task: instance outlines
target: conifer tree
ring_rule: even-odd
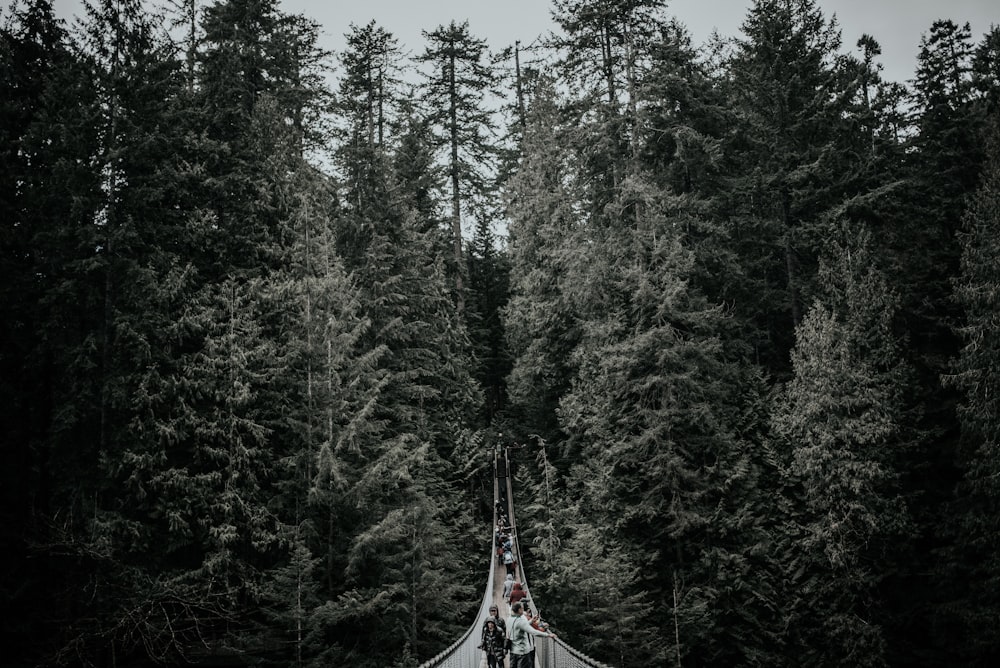
[[[340,83],[335,107],[339,118],[338,135],[341,141],[336,154],[348,194],[346,204],[360,209],[382,175],[374,170],[391,156],[390,147],[397,139],[388,132],[396,128],[389,121],[399,105],[394,59],[400,56],[396,38],[382,28],[371,23],[361,29],[355,25],[347,36],[347,49],[341,54],[340,61],[345,74]],[[358,225],[339,225],[339,247],[349,269],[362,260],[374,227],[364,222]]]
[[[603,477],[584,474],[577,468],[564,478],[545,453],[550,449],[543,439],[537,439],[539,446],[536,461],[539,473],[515,488],[521,555],[527,560],[532,598],[542,617],[557,626],[561,637],[575,648],[618,667],[637,663],[663,665],[670,647],[663,635],[663,620],[656,618],[652,601],[640,585],[642,576],[625,544],[592,520],[594,507],[605,500],[601,489]]]
[[[162,251],[170,242],[177,243],[179,217],[157,211],[170,199],[172,185],[167,178],[169,137],[156,126],[166,116],[177,90],[176,66],[168,54],[168,46],[156,38],[151,17],[144,13],[139,2],[97,2],[86,5],[88,17],[83,36],[94,66],[100,104],[99,115],[91,119],[100,134],[100,164],[102,200],[95,216],[98,254],[95,259],[103,274],[102,288],[101,369],[103,384],[100,411],[102,449],[108,449],[114,425],[127,421],[126,414],[112,417],[113,404],[126,404],[134,388],[131,365],[134,355],[142,355],[146,346],[158,351],[156,331],[148,331],[141,319],[159,316],[154,287],[175,259]]]
[[[377,396],[382,375],[375,367],[383,349],[363,350],[360,344],[368,325],[361,311],[359,292],[348,277],[336,249],[336,209],[335,184],[296,155],[294,141],[283,142],[286,162],[276,162],[271,178],[278,185],[279,199],[287,204],[283,234],[292,240],[283,270],[273,277],[273,288],[265,293],[274,317],[280,324],[272,334],[276,337],[283,362],[270,399],[269,423],[276,457],[275,492],[269,506],[279,522],[280,550],[272,550],[273,566],[264,575],[264,591],[275,598],[274,618],[264,631],[294,645],[296,661],[304,665],[319,658],[324,651],[321,631],[313,614],[323,600],[333,600],[344,588],[343,567],[350,524],[346,491],[356,443],[378,428],[370,423],[370,405]],[[293,573],[299,590],[294,610],[286,607],[291,594],[278,589]],[[282,627],[275,629],[272,621],[281,620]],[[294,642],[287,636],[294,629]]]
[[[904,186],[888,204],[888,221],[883,238],[889,263],[887,270],[900,299],[900,314],[917,383],[910,401],[918,415],[914,423],[920,437],[904,468],[912,513],[925,539],[905,569],[910,572],[909,596],[902,598],[900,620],[907,620],[900,632],[903,646],[914,636],[927,638],[929,651],[949,653],[948,632],[938,633],[947,616],[942,616],[941,600],[953,600],[964,585],[956,572],[934,556],[940,551],[947,553],[955,549],[951,500],[961,479],[956,408],[959,399],[956,387],[943,385],[940,377],[949,371],[949,361],[959,354],[960,340],[955,328],[962,320],[961,309],[952,296],[953,282],[959,275],[961,253],[958,238],[966,198],[976,187],[982,162],[982,118],[978,116],[971,73],[973,47],[969,30],[950,21],[936,21],[921,41],[910,101],[911,135],[905,144]]]
[[[837,62],[841,36],[834,22],[828,22],[814,0],[758,0],[752,6],[742,27],[745,38],[739,41],[729,64],[731,101],[740,121],[726,149],[735,167],[727,208],[731,212],[727,223],[741,267],[742,289],[748,292],[736,299],[737,308],[755,302],[767,305],[739,315],[756,328],[753,345],[757,356],[769,370],[783,372],[787,351],[791,348],[794,327],[802,318],[802,308],[812,297],[818,252],[826,235],[823,213],[842,203],[853,166],[843,160],[844,98]]]
[[[293,650],[282,655],[276,665],[292,665],[298,667],[309,665],[310,654],[315,653],[315,643],[311,635],[313,613],[319,605],[319,589],[316,572],[321,560],[313,556],[302,535],[293,534],[288,540],[289,559],[287,563],[275,569],[271,578],[264,583],[261,594],[264,616],[271,628],[277,627],[277,636]]]
[[[72,250],[51,242],[61,238],[70,241],[65,230],[46,224],[54,218],[75,219],[87,215],[50,191],[60,178],[67,192],[91,201],[94,197],[97,179],[84,168],[74,169],[68,166],[91,156],[96,142],[93,133],[80,132],[72,144],[66,134],[58,132],[59,123],[79,122],[72,101],[86,106],[84,99],[71,99],[87,88],[85,67],[73,57],[65,29],[53,14],[51,2],[43,0],[13,9],[0,32],[0,82],[3,102],[0,106],[0,208],[7,223],[0,232],[0,267],[3,273],[0,323],[6,348],[2,360],[3,423],[9,446],[6,453],[25,464],[31,459],[27,447],[33,430],[44,431],[49,416],[38,415],[48,400],[42,397],[47,391],[29,381],[38,360],[55,355],[56,331],[47,342],[40,334],[47,331],[42,301],[62,276],[53,272]],[[31,495],[22,489],[22,494],[13,494],[3,508],[11,510]],[[25,476],[14,476],[4,488],[12,491],[30,482]]]
[[[960,250],[957,239],[964,209],[964,201],[978,186],[988,125],[989,76],[974,76],[973,67],[989,70],[989,36],[985,39],[976,59],[969,26],[943,20],[934,22],[921,41],[912,97],[914,137],[909,141],[908,188],[898,207],[907,214],[901,225],[894,246],[904,313],[915,353],[916,368],[922,377],[921,385],[927,388],[928,429],[940,429],[934,422],[949,422],[951,401],[941,401],[942,392],[937,382],[959,345],[948,322],[956,322],[959,316],[951,299],[951,281],[959,274]]]
[[[987,119],[994,118],[1000,106],[1000,26],[994,25],[984,36],[981,42],[976,48],[973,56],[972,71],[972,77],[973,87],[977,94],[977,104],[983,117]],[[985,130],[989,137],[990,127],[988,121]]]
[[[995,137],[987,152],[987,163],[982,184],[965,212],[963,233],[960,238],[962,249],[962,272],[956,283],[956,296],[965,313],[965,324],[959,329],[964,345],[948,380],[963,392],[958,412],[962,427],[961,460],[964,474],[953,509],[959,521],[955,551],[948,560],[954,571],[949,579],[950,600],[943,612],[949,628],[963,635],[961,658],[967,665],[980,665],[1000,655],[1000,636],[985,620],[994,617],[1000,607],[996,594],[1000,568],[997,558],[997,517],[1000,494],[997,479],[1000,468],[1000,407],[997,403],[997,353],[1000,340],[995,320],[998,306],[998,226],[1000,222],[1000,163]]]
[[[363,27],[353,26],[347,36],[347,47],[340,58],[344,73],[340,88],[342,94],[338,106],[344,123],[353,130],[356,136],[344,138],[350,142],[365,142],[371,147],[382,147],[386,140],[388,127],[393,121],[393,113],[399,105],[400,81],[398,72],[401,55],[397,38],[373,21]]]
[[[571,353],[577,337],[571,305],[563,292],[573,258],[572,236],[577,225],[577,216],[573,208],[576,197],[573,181],[563,177],[570,158],[558,119],[554,88],[542,84],[528,114],[521,167],[507,186],[511,275],[510,299],[503,313],[506,342],[514,363],[507,383],[511,401],[524,429],[552,441],[557,432],[556,410],[560,396],[568,389],[572,373]]]
[[[642,119],[645,103],[642,92],[650,66],[651,52],[666,27],[664,0],[587,0],[583,2],[556,0],[552,17],[563,32],[555,41],[559,56],[558,66],[563,80],[569,84],[579,120],[574,144],[586,172],[594,176],[588,207],[598,218],[601,210],[614,196],[614,189],[621,184],[642,147],[644,130]]]
[[[357,438],[348,492],[358,518],[350,539],[347,565],[348,589],[337,600],[338,613],[328,611],[340,632],[365,641],[356,649],[345,648],[343,656],[359,662],[363,657],[374,665],[387,665],[408,654],[427,657],[447,645],[446,638],[460,628],[447,616],[448,606],[474,600],[465,584],[450,577],[443,564],[459,564],[469,557],[457,542],[467,529],[468,505],[447,483],[450,474],[443,462],[463,458],[463,426],[477,406],[467,360],[467,342],[451,301],[441,258],[430,252],[434,246],[411,228],[413,218],[402,216],[398,207],[378,212],[373,208],[349,216],[364,215],[375,227],[362,264],[356,271],[356,281],[365,287],[363,295],[370,326],[362,345],[386,349],[377,366],[387,375],[373,400],[371,420],[377,428]],[[421,611],[418,606],[423,591],[438,591],[441,608]],[[391,642],[383,642],[377,655],[371,653],[376,637],[385,638],[385,629],[392,629]],[[374,206],[393,205],[389,196]]]
[[[280,263],[282,242],[278,237],[281,215],[271,183],[264,176],[275,138],[291,139],[301,146],[307,145],[316,127],[312,121],[326,97],[316,69],[321,55],[316,45],[317,31],[313,24],[280,12],[274,0],[225,0],[207,9],[203,23],[205,32],[204,47],[199,53],[200,76],[198,119],[206,139],[199,147],[199,158],[207,168],[202,196],[218,234],[207,237],[202,257],[215,280],[229,273],[251,275]],[[268,125],[276,121],[291,125],[295,132],[290,138],[280,126]],[[268,108],[257,108],[262,101]]]
[[[143,468],[157,438],[166,437],[149,408],[164,395],[151,399],[173,367],[177,303],[192,294],[189,272],[179,256],[191,249],[172,168],[178,162],[175,105],[179,81],[169,51],[138,3],[89,3],[80,34],[81,66],[49,94],[60,103],[49,108],[48,127],[37,127],[31,143],[54,153],[71,144],[79,158],[55,162],[71,214],[63,218],[53,209],[37,211],[51,222],[38,228],[35,243],[61,269],[58,283],[46,292],[63,295],[51,303],[53,331],[61,330],[67,317],[74,321],[71,346],[54,348],[53,377],[62,377],[61,387],[49,397],[50,410],[72,417],[61,425],[50,421],[55,444],[64,440],[63,454],[52,451],[68,468],[51,481],[59,494],[80,494],[87,500],[86,525],[68,526],[60,539],[71,552],[90,555],[73,575],[78,580],[92,578],[90,622],[64,627],[66,647],[82,644],[82,654],[102,663],[144,654],[165,660],[192,639],[184,608],[193,602],[186,594],[171,590],[170,577],[160,573],[152,548],[164,534],[141,514],[150,494]],[[91,172],[79,184],[63,166],[75,162]],[[214,607],[208,596],[198,599],[205,612]],[[76,364],[63,367],[64,350]],[[72,451],[81,458],[77,463],[62,456]],[[125,469],[138,477],[120,476]]]
[[[317,610],[317,632],[339,640],[319,657],[325,661],[353,661],[361,665],[405,665],[445,647],[449,637],[461,628],[449,614],[451,604],[460,609],[470,600],[468,583],[449,577],[442,564],[461,564],[468,558],[457,542],[468,529],[469,504],[456,490],[445,462],[465,460],[463,433],[478,404],[470,372],[469,342],[453,303],[445,272],[445,259],[437,230],[417,210],[419,184],[399,180],[401,159],[377,145],[356,142],[342,146],[337,157],[344,179],[336,233],[353,283],[359,287],[364,316],[369,323],[357,341],[360,349],[381,351],[373,361],[378,380],[365,407],[366,427],[341,448],[343,490],[351,513],[342,526],[344,580],[337,589],[336,596]],[[423,590],[438,591],[441,607],[423,612],[417,607]],[[350,118],[346,136],[359,137],[357,123],[366,128],[366,113]]]
[[[444,173],[435,158],[435,141],[431,124],[427,119],[419,115],[411,105],[404,105],[398,145],[392,159],[392,167],[406,202],[416,213],[420,232],[434,232],[438,239],[436,245],[445,251],[453,248],[451,234],[441,212],[440,196]]]
[[[695,254],[691,282],[713,303],[735,303],[750,280],[745,274],[748,269],[735,251],[726,222],[731,213],[728,204],[730,186],[724,149],[726,135],[736,122],[722,83],[728,75],[700,57],[684,27],[675,21],[670,21],[661,29],[660,38],[651,45],[648,72],[638,93],[644,109],[641,119],[642,134],[638,162],[645,176],[671,197],[676,206],[701,213],[686,217],[685,244]],[[733,318],[727,325],[730,331],[720,333],[727,347],[737,349],[745,359],[751,359],[748,340],[752,338],[753,328]]]
[[[755,634],[726,622],[747,606],[755,608],[755,624],[766,625],[773,612],[739,593],[741,583],[750,578],[765,579],[748,555],[757,542],[758,509],[752,507],[750,495],[757,466],[736,439],[739,369],[725,359],[718,334],[722,315],[687,283],[693,266],[692,254],[681,243],[687,212],[672,212],[660,191],[637,178],[628,179],[611,216],[636,222],[609,232],[583,251],[590,273],[578,278],[584,335],[573,354],[578,371],[560,405],[560,424],[581,454],[584,469],[601,475],[589,520],[609,528],[639,571],[640,589],[660,604],[640,622],[650,626],[665,618],[675,621],[680,639],[667,661],[739,663],[753,652],[733,639]]]
[[[833,665],[887,665],[887,650],[877,589],[890,572],[891,554],[911,530],[908,513],[898,493],[897,467],[903,442],[904,397],[907,375],[891,326],[896,299],[875,267],[866,236],[847,235],[845,241],[831,247],[830,261],[821,265],[820,274],[824,290],[797,330],[797,343],[793,353],[794,376],[782,392],[772,418],[772,428],[786,450],[787,475],[802,504],[790,542],[781,546],[789,590],[788,622],[790,649],[798,655]]]
[[[203,38],[203,34],[199,22],[202,7],[197,0],[167,0],[166,8],[172,27],[181,29],[183,35],[178,42],[183,51],[185,74],[188,88],[193,91],[196,81],[196,67],[198,59],[198,51]]]
[[[476,362],[475,377],[484,393],[485,401],[482,412],[485,422],[490,422],[504,407],[506,399],[505,380],[511,369],[505,346],[501,312],[506,305],[509,288],[509,264],[497,237],[492,231],[488,220],[480,218],[467,251],[470,301],[465,313]]]
[[[277,501],[282,462],[295,441],[284,432],[286,396],[280,382],[288,357],[276,338],[287,327],[288,307],[279,303],[273,271],[287,255],[280,227],[288,212],[279,193],[301,145],[293,92],[281,107],[279,92],[259,91],[241,112],[241,127],[229,127],[224,138],[203,113],[206,91],[219,84],[211,67],[205,67],[204,87],[193,93],[179,75],[171,78],[173,96],[138,100],[152,106],[168,101],[161,116],[136,114],[143,122],[176,129],[178,136],[129,134],[128,115],[112,119],[122,136],[111,147],[124,157],[106,171],[106,181],[122,187],[103,211],[117,233],[117,272],[128,279],[116,292],[112,312],[123,366],[138,362],[140,371],[114,385],[116,435],[104,452],[106,502],[95,518],[94,534],[113,557],[140,565],[125,572],[148,589],[130,594],[153,612],[142,633],[155,656],[183,655],[198,642],[214,651],[227,633],[245,640],[254,617],[245,613],[265,585],[270,556],[279,553],[285,500]],[[222,238],[222,222],[240,211],[247,216],[241,221],[257,231],[234,243]],[[216,25],[206,32],[210,46],[203,55],[210,64],[224,49]],[[157,169],[154,188],[146,189],[146,173],[129,162],[140,157]],[[133,229],[125,225],[143,214],[146,206],[155,214],[146,218],[162,224]],[[214,190],[222,183],[247,186],[246,201],[236,201],[237,193]],[[287,51],[275,37],[272,72],[279,72]],[[218,180],[206,179],[196,166],[210,161]],[[101,52],[100,32],[95,29],[97,52],[117,55],[118,41]],[[239,246],[252,249],[241,259],[226,254]],[[124,596],[117,606],[130,611],[133,602]],[[217,160],[227,145],[232,161]],[[106,7],[102,16],[116,17],[117,8]],[[166,70],[178,74],[178,62]]]
[[[495,152],[490,141],[494,131],[489,109],[484,106],[484,99],[490,91],[491,73],[484,59],[487,53],[485,41],[472,36],[467,22],[460,25],[454,22],[423,33],[429,44],[417,60],[425,64],[431,71],[423,73],[425,81],[421,91],[427,117],[435,131],[435,143],[445,154],[444,160],[450,191],[450,216],[457,305],[461,313],[465,300],[465,264],[463,260],[463,223],[471,213],[482,210],[482,201],[490,192],[493,179]]]
[[[50,1],[11,4],[0,29],[0,211],[4,221],[0,235],[0,394],[0,431],[3,435],[2,516],[3,525],[6,616],[12,623],[2,632],[12,660],[39,663],[49,660],[51,651],[73,633],[54,620],[52,601],[59,600],[70,611],[81,610],[83,600],[72,569],[54,545],[64,547],[62,554],[76,554],[84,541],[87,513],[66,514],[66,508],[81,507],[99,483],[92,466],[97,452],[97,420],[93,407],[99,403],[93,333],[99,318],[100,271],[88,272],[94,260],[93,214],[100,200],[99,177],[91,167],[100,146],[96,130],[88,121],[97,104],[92,70],[55,15]]]
[[[670,21],[661,28],[660,38],[650,46],[649,70],[637,91],[645,108],[642,120],[645,129],[640,147],[642,163],[652,178],[678,195],[696,193],[704,197],[711,197],[721,186],[720,146],[723,127],[730,122],[723,90],[712,80],[720,73],[711,71],[707,64],[701,61],[688,32],[677,21]]]
[[[921,249],[915,252],[901,251],[901,291],[910,330],[914,333],[913,343],[921,358],[918,370],[934,378],[944,371],[944,361],[956,351],[957,345],[945,321],[955,316],[949,299],[951,278],[957,276],[960,254],[955,234],[959,228],[963,208],[959,200],[975,190],[981,162],[980,126],[972,107],[971,61],[973,48],[969,26],[960,27],[950,21],[936,21],[922,40],[913,90],[915,136],[911,143],[914,159],[910,166],[913,191],[908,201],[913,210],[904,229],[906,247]]]

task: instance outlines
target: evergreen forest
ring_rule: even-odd
[[[262,0],[88,0],[76,23],[57,19],[50,0],[6,0],[0,28],[0,620],[4,665],[119,668],[162,666],[415,667],[469,629],[482,596],[492,535],[492,449],[510,448],[522,551],[542,614],[570,645],[614,667],[972,667],[1000,665],[1000,25],[981,35],[944,17],[925,27],[911,80],[884,79],[877,35],[845,36],[816,0],[753,0],[739,35],[696,44],[664,0],[550,0],[555,31],[496,51],[464,23],[424,27],[423,44],[405,44],[378,24],[326,26]],[[323,51],[320,29],[347,36],[342,52]]]

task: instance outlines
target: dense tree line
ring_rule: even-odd
[[[697,47],[660,0],[553,0],[556,34],[493,54],[465,23],[427,29],[425,48],[410,59],[395,37],[377,24],[347,26],[343,53],[323,53],[313,21],[283,12],[276,0],[173,0],[159,16],[138,0],[91,0],[75,28],[56,19],[50,0],[18,0],[4,13],[0,59],[0,336],[4,638],[12,665],[297,665],[415,666],[467,629],[484,581],[490,482],[485,445],[518,442],[515,497],[536,602],[572,645],[614,665],[991,666],[999,657],[997,299],[1000,168],[1000,30],[981,36],[944,19],[927,28],[910,85],[881,79],[877,35],[849,44],[814,0],[755,0],[739,36]]]
[[[274,0],[178,4],[177,21],[197,17],[174,41],[161,29],[172,17],[153,16],[140,2],[91,2],[77,32],[67,33],[46,1],[16,4],[3,34],[3,267],[4,529],[8,551],[4,578],[5,640],[19,664],[127,665],[238,662],[284,665],[410,665],[439,651],[464,629],[486,571],[467,546],[480,497],[470,492],[471,433],[481,400],[472,373],[472,343],[455,304],[456,265],[437,219],[435,144],[428,118],[405,108],[391,68],[398,67],[391,36],[372,26],[352,27],[339,90],[325,90],[327,56],[317,48],[318,25],[282,12]],[[442,605],[423,608],[427,592],[434,592]],[[326,172],[309,158],[326,152]]]
[[[738,39],[713,41],[698,50],[659,0],[629,1],[554,2],[558,32],[549,45],[547,78],[531,88],[518,172],[507,183],[511,295],[503,313],[512,365],[506,418],[535,457],[519,518],[533,517],[531,568],[537,598],[581,648],[616,665],[989,665],[1000,653],[988,620],[1000,613],[995,553],[992,383],[1000,368],[990,361],[997,265],[988,225],[996,219],[997,27],[976,42],[968,29],[942,19],[927,28],[910,86],[881,79],[877,38],[866,34],[850,46],[813,0],[759,0],[750,7]]]

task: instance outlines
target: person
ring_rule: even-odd
[[[541,632],[547,632],[550,626],[543,621],[538,613],[533,614],[530,605],[529,599],[525,598],[522,602],[524,617],[532,627]],[[529,665],[534,666],[535,660],[535,649],[533,645],[529,655]]]
[[[512,552],[509,550],[504,550],[503,555],[503,561],[506,567],[506,571],[508,575],[513,576],[515,572],[515,561]]]
[[[541,631],[547,631],[549,625],[540,618],[540,613],[532,614],[530,606],[527,599],[523,599],[522,604],[524,607],[524,614],[530,625]]]
[[[522,599],[526,597],[526,593],[523,589],[521,583],[516,581],[513,584],[511,593],[508,599],[511,605],[521,602]]]
[[[502,532],[498,532],[496,536],[496,554],[499,564],[503,564],[503,539],[504,535]]]
[[[491,617],[487,619],[484,626],[481,647],[486,654],[487,664],[488,668],[503,668],[506,651],[505,644],[506,633],[498,627],[495,619]]]
[[[506,623],[504,619],[499,616],[498,606],[494,604],[489,607],[489,615],[484,622],[483,627],[485,633],[486,622],[493,621],[500,630],[506,637]]]
[[[503,599],[509,603],[514,584],[513,575],[508,573],[504,582],[503,595]]]
[[[512,616],[509,621],[511,644],[511,655],[510,668],[533,668],[534,646],[533,636],[556,637],[554,633],[540,631],[532,627],[524,617],[522,604],[518,602],[512,606]]]

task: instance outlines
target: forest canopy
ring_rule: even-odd
[[[324,53],[315,20],[283,11],[278,0],[171,0],[158,10],[139,0],[89,0],[74,27],[56,18],[51,0],[13,0],[0,27],[0,514],[4,659],[12,666],[417,666],[469,629],[486,580],[493,504],[489,449],[512,445],[520,541],[535,600],[568,644],[613,666],[985,666],[1000,661],[1000,30],[980,35],[945,18],[926,26],[910,82],[883,80],[877,34],[849,43],[815,0],[754,0],[738,36],[697,45],[662,0],[552,0],[553,34],[495,51],[464,22],[425,27],[422,45],[405,45],[378,23],[323,27],[346,33],[343,52]]]

